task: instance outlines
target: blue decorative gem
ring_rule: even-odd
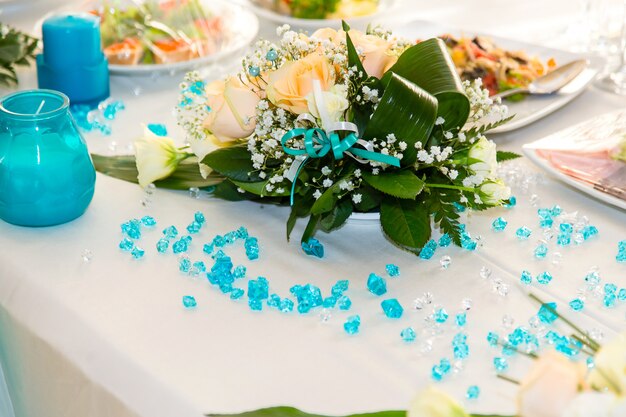
[[[236,300],[241,298],[245,293],[246,292],[242,289],[238,288],[232,288],[232,290],[230,292],[230,297],[232,300]]]
[[[226,245],[226,241],[223,236],[219,235],[216,235],[213,240],[212,243],[215,247],[223,247]]]
[[[152,123],[147,125],[148,129],[157,136],[166,137],[168,133],[166,126],[162,124],[156,124]]]
[[[547,272],[543,272],[537,276],[537,282],[540,284],[546,285],[550,283],[553,278],[551,274],[550,273],[546,271]]]
[[[389,318],[397,319],[401,317],[403,313],[403,309],[401,305],[397,299],[389,299],[382,301],[381,306],[385,315]]]
[[[206,220],[204,215],[203,213],[198,211],[194,215],[194,220],[200,224],[204,224]]]
[[[163,238],[162,238],[157,241],[156,248],[159,253],[165,253],[167,250],[169,246],[169,242],[167,239]]]
[[[134,247],[131,252],[132,257],[135,259],[140,259],[144,256],[145,252],[144,250],[138,247]]]
[[[554,222],[552,218],[550,217],[546,217],[548,218],[542,218],[540,221],[540,227],[544,229],[548,229],[551,228]]]
[[[279,296],[276,294],[271,294],[268,299],[267,301],[267,305],[270,307],[279,309],[280,308],[281,300],[280,296]]]
[[[188,245],[187,240],[185,240],[181,238],[172,245],[173,253],[177,254],[186,252],[188,249]]]
[[[248,295],[249,299],[254,300],[263,300],[268,298],[269,286],[267,279],[259,276],[257,280],[250,280],[248,283]]]
[[[174,226],[169,226],[163,230],[163,235],[164,233],[165,238],[170,239],[177,237],[178,233],[178,231],[176,227]]]
[[[563,223],[559,224],[559,231],[565,234],[570,234],[573,232],[573,228],[571,224],[569,223]]]
[[[386,270],[389,276],[392,277],[397,277],[400,275],[400,271],[398,266],[394,264],[387,264],[386,266]]]
[[[496,347],[498,344],[498,342],[499,338],[497,334],[493,332],[489,332],[487,336],[487,340],[489,345],[492,347]]]
[[[452,242],[452,238],[446,233],[444,233],[440,238],[438,244],[441,247],[446,247],[450,246]]]
[[[560,233],[559,234],[557,237],[557,245],[562,246],[567,246],[571,244],[571,236],[570,234]]]
[[[248,72],[252,77],[256,77],[260,75],[260,68],[257,66],[251,66],[248,68]]]
[[[545,243],[541,243],[535,248],[534,253],[535,258],[540,259],[544,259],[546,256],[548,252],[548,247]]]
[[[387,292],[386,283],[385,279],[378,275],[371,273],[368,278],[367,285],[368,290],[373,294],[379,296],[383,295]]]
[[[400,335],[403,341],[408,342],[406,343],[414,342],[416,339],[416,334],[415,330],[411,327],[407,327],[401,331]]]
[[[509,202],[504,205],[507,208],[512,208],[516,206],[517,200],[515,196],[511,196],[509,199]]]
[[[307,242],[302,242],[301,246],[306,255],[322,258],[324,255],[324,247],[318,240],[314,238],[310,238]]]
[[[241,265],[238,265],[238,266],[234,268],[232,276],[236,279],[244,278],[246,274],[247,270],[245,266]]]
[[[443,308],[438,308],[433,314],[433,319],[438,323],[445,323],[447,320],[449,316],[445,309]]]
[[[615,307],[616,303],[617,297],[614,293],[609,293],[605,295],[603,299],[603,303],[605,307],[610,308]]]
[[[551,213],[553,217],[560,215],[562,212],[562,210],[560,206],[558,205],[554,205],[551,210]]]
[[[246,255],[247,256],[249,260],[253,260],[258,259],[259,255],[259,250],[258,241],[256,238],[252,237],[247,237],[244,244]]]
[[[606,283],[604,286],[604,291],[605,295],[614,294],[615,294],[617,290],[617,286],[614,284],[610,283]]]
[[[480,388],[474,384],[467,389],[466,396],[466,398],[469,400],[474,400],[478,398],[480,394]]]
[[[467,319],[466,313],[457,313],[456,318],[455,316],[456,325],[460,327],[462,327],[466,325]]]
[[[187,258],[181,258],[179,262],[179,270],[184,273],[189,273],[190,270],[192,265],[191,261]]]
[[[505,230],[508,223],[504,218],[500,217],[498,217],[493,221],[492,226],[493,230],[499,232],[499,231],[503,231]]]
[[[582,232],[584,240],[587,240],[594,236],[598,235],[598,230],[595,226],[591,225],[588,225],[583,228]]]
[[[358,333],[361,322],[360,317],[359,315],[354,315],[349,317],[348,317],[345,323],[344,324],[344,328],[345,332],[351,335]]]
[[[516,230],[516,236],[521,240],[527,240],[531,235],[532,231],[528,228],[524,226],[521,227]]]
[[[214,249],[214,245],[211,243],[207,243],[203,245],[203,252],[210,255],[213,251]]]
[[[441,369],[439,365],[434,365],[431,370],[431,376],[433,380],[437,381],[441,381],[443,378],[445,374]]]
[[[249,308],[254,311],[261,311],[263,307],[263,304],[261,300],[249,299],[248,302]]]
[[[557,305],[555,302],[550,302],[542,305],[537,314],[537,316],[540,320],[540,321],[544,323],[549,324],[553,323],[558,317],[556,313]]]
[[[430,259],[433,257],[438,244],[435,240],[431,239],[426,244],[420,251],[419,257],[426,260]]]
[[[522,272],[520,280],[522,284],[526,285],[530,285],[532,282],[532,276],[529,271],[526,270],[522,271]]]
[[[271,49],[267,52],[266,57],[266,59],[270,61],[274,61],[278,58],[278,54],[275,49]]]
[[[454,202],[452,203],[455,210],[456,211],[459,213],[462,213],[466,211],[466,207],[457,202]]]
[[[569,302],[569,305],[572,310],[577,311],[581,311],[584,307],[584,301],[579,298],[577,298]]]
[[[497,372],[500,373],[505,372],[508,368],[508,363],[506,359],[501,357],[495,357],[493,361],[494,366]]]
[[[338,300],[337,302],[340,310],[348,310],[351,308],[352,302],[349,297],[345,296],[341,296]]]
[[[141,222],[144,226],[148,227],[152,227],[156,226],[157,223],[153,216],[145,216],[141,218]]]
[[[621,288],[618,293],[618,299],[621,301],[626,301],[626,288]]]
[[[294,303],[292,300],[285,298],[281,300],[280,310],[281,312],[286,313],[292,312],[294,307]]]
[[[196,307],[197,305],[196,299],[192,296],[185,295],[187,296],[183,296],[182,300],[183,306],[187,309],[191,309]]]
[[[141,233],[140,229],[141,223],[139,220],[133,219],[132,221],[126,222],[121,225],[121,229],[123,233],[132,239],[138,239],[141,237]]]
[[[207,272],[206,271],[206,266],[204,262],[202,261],[197,261],[193,263],[193,268],[199,273]]]
[[[348,290],[349,286],[349,281],[347,280],[340,280],[336,282],[331,289],[331,294],[336,297],[341,296],[344,292]]]
[[[119,248],[124,251],[129,252],[134,248],[134,242],[128,238],[123,238],[121,242],[119,244]]]
[[[336,306],[337,302],[337,298],[334,296],[330,296],[325,298],[324,299],[322,305],[325,308],[333,308]]]
[[[190,234],[194,234],[198,233],[201,229],[202,225],[199,223],[195,221],[194,221],[188,225],[186,229]]]

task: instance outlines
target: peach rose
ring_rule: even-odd
[[[584,366],[574,363],[555,351],[551,351],[538,358],[529,373],[522,379],[518,393],[518,415],[526,417],[560,417],[562,412],[577,396],[584,386]]]
[[[213,134],[222,144],[246,137],[252,134],[255,128],[256,120],[256,107],[260,100],[259,96],[246,86],[236,77],[231,77],[226,80],[220,80],[210,83],[206,88],[207,104],[210,108],[209,114],[202,125]]]
[[[327,40],[334,44],[338,44],[345,39],[345,31],[338,31],[334,29],[330,28],[322,28],[315,31],[310,38],[322,41]]]
[[[313,84],[313,80],[319,80],[323,91],[328,91],[334,84],[334,75],[332,66],[324,56],[316,52],[314,52],[299,60],[287,62],[280,68],[269,75],[266,90],[267,98],[275,105],[297,114],[308,113],[308,108],[307,95],[312,92]]]
[[[398,57],[390,53],[391,43],[377,36],[365,34],[355,30],[351,30],[350,35],[351,39],[361,58],[365,70],[369,76],[373,76],[380,79],[397,61]]]

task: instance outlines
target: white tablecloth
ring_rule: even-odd
[[[487,347],[485,336],[490,329],[503,334],[502,317],[508,313],[517,325],[524,325],[537,308],[518,283],[521,270],[528,269],[535,275],[547,269],[556,277],[550,285],[531,290],[563,306],[575,296],[587,270],[596,264],[607,280],[626,287],[626,266],[616,263],[617,242],[626,238],[625,213],[587,197],[548,177],[525,194],[517,188],[518,207],[471,214],[466,221],[471,232],[483,236],[484,247],[473,253],[454,248],[440,250],[431,261],[420,260],[389,245],[376,225],[350,223],[336,233],[318,236],[327,249],[324,260],[303,256],[296,239],[286,243],[283,226],[289,209],[248,203],[231,203],[206,197],[191,199],[186,192],[157,191],[148,208],[142,207],[143,191],[134,185],[98,175],[95,198],[85,216],[69,224],[43,229],[22,228],[0,223],[0,356],[16,416],[196,416],[212,412],[235,412],[276,405],[292,405],[314,413],[343,414],[406,407],[413,394],[431,383],[430,368],[442,358],[451,356],[452,325],[433,341],[432,352],[419,351],[428,337],[421,333],[427,312],[411,310],[412,300],[428,290],[453,315],[467,296],[474,300],[467,327],[472,355],[462,371],[445,379],[440,386],[461,399],[470,384],[481,386],[481,398],[469,405],[474,412],[510,412],[513,387],[495,378],[491,361],[496,352]],[[350,279],[351,312],[335,312],[326,324],[316,315],[281,314],[271,309],[252,313],[243,302],[233,302],[202,279],[180,275],[175,255],[158,255],[153,247],[162,228],[173,223],[182,230],[198,209],[204,212],[209,222],[192,244],[192,259],[202,259],[201,243],[244,224],[260,240],[261,256],[257,262],[246,261],[240,244],[226,250],[238,262],[247,265],[249,277],[266,276],[272,291],[286,297],[292,284],[314,283],[327,293],[337,279]],[[500,1],[415,2],[405,6],[401,19],[421,18],[444,19],[448,24],[543,43],[553,43],[568,19],[556,17],[562,12],[573,13],[567,1],[531,1],[504,6]],[[129,80],[113,77],[111,96],[125,100],[127,108],[114,123],[112,137],[88,136],[92,152],[109,152],[113,141],[120,152],[142,131],[138,123],[163,122],[177,134],[171,108],[176,99],[176,79]],[[531,193],[538,194],[541,206],[561,205],[565,210],[587,215],[600,231],[599,237],[579,246],[556,249],[564,256],[560,265],[534,259],[531,252],[540,236],[535,208],[529,202]],[[591,88],[566,108],[526,128],[495,138],[504,149],[519,151],[523,143],[534,140],[579,121],[624,106],[624,99]],[[397,297],[407,310],[401,319],[394,321],[384,318],[377,298],[367,292],[364,285],[370,271],[384,275],[385,263],[399,264],[401,277],[388,279],[389,292],[383,298]],[[156,231],[146,231],[141,243],[148,251],[144,260],[136,261],[118,249],[121,222],[150,213],[160,222]],[[606,311],[599,300],[590,300],[584,311],[574,316],[584,327],[600,329],[608,337],[624,329],[624,307]],[[0,18],[25,29],[53,3],[39,1],[20,10],[6,8]],[[512,287],[507,297],[500,297],[478,273],[485,265]],[[348,337],[341,328],[346,316],[360,313],[363,322],[360,335]],[[417,344],[401,343],[399,332],[410,324],[419,331]],[[519,377],[530,363],[523,357],[512,358],[510,376]],[[501,214],[510,222],[506,232],[497,234],[490,229],[491,220]],[[524,224],[535,231],[529,242],[519,242],[513,231]],[[182,308],[181,296],[195,295],[199,307],[189,311]],[[23,88],[34,86],[32,71],[23,74]],[[442,271],[438,259],[450,254],[452,266]],[[524,161],[516,163],[528,174],[537,172]],[[7,401],[0,395],[0,413],[8,413]],[[85,263],[80,256],[88,248],[94,259]],[[298,224],[293,237],[302,232],[303,223]],[[141,84],[139,97],[131,92]],[[535,14],[541,5],[546,14]],[[266,22],[263,33],[272,33]]]

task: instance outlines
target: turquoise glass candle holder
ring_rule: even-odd
[[[0,100],[0,219],[13,224],[24,226],[48,226],[68,222],[82,215],[92,200],[95,184],[95,170],[85,142],[69,112],[69,98],[62,93],[51,90],[28,90],[7,95]]]

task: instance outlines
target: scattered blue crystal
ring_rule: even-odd
[[[540,284],[546,285],[550,283],[553,278],[551,274],[550,273],[546,271],[547,272],[543,272],[537,276],[536,281]]]
[[[559,233],[559,234],[557,237],[557,245],[562,246],[567,246],[571,244],[571,235],[563,233]]]
[[[521,240],[527,240],[531,235],[532,231],[528,228],[524,226],[521,227],[516,230],[516,236]]]
[[[517,200],[515,196],[511,196],[508,201],[509,202],[504,204],[504,206],[507,208],[512,208],[516,206],[517,202]]]
[[[270,61],[274,61],[278,58],[278,54],[275,49],[270,49],[266,54],[266,59]]]
[[[290,299],[284,298],[281,302],[280,307],[280,311],[284,313],[288,313],[293,311],[294,306],[294,302]]]
[[[204,215],[203,213],[198,211],[194,215],[194,220],[200,224],[204,224],[206,220]]]
[[[608,293],[610,294],[605,294],[603,301],[604,306],[608,308],[612,308],[616,306],[616,304],[617,296],[613,293]]]
[[[192,265],[191,261],[188,258],[184,257],[179,260],[179,270],[184,273],[189,273],[191,269]]]
[[[345,323],[344,324],[344,328],[345,332],[351,335],[358,333],[361,322],[360,317],[359,315],[354,315],[349,317],[348,317]]]
[[[611,294],[615,294],[617,290],[617,286],[614,284],[610,283],[606,283],[604,286],[604,291],[605,295]]]
[[[141,222],[144,226],[148,227],[152,227],[156,226],[157,223],[153,216],[145,216],[141,218]]]
[[[248,292],[247,294],[250,300],[263,300],[268,298],[269,286],[267,279],[259,276],[257,280],[250,280],[248,283]]]
[[[347,280],[340,280],[335,283],[331,289],[331,294],[336,297],[341,296],[344,292],[348,290],[349,286],[349,281]]]
[[[245,293],[246,292],[242,289],[238,288],[232,288],[231,292],[230,293],[230,297],[232,300],[236,300],[241,298]]]
[[[401,331],[400,335],[403,341],[408,342],[406,343],[414,342],[416,339],[416,334],[415,330],[411,327],[407,327]]]
[[[431,377],[436,381],[441,381],[443,377],[451,371],[451,365],[449,360],[445,358],[440,360],[439,364],[433,366],[431,373]]]
[[[461,327],[465,326],[467,321],[467,317],[466,313],[457,313],[456,318],[455,316],[456,325],[460,327]]]
[[[232,274],[235,279],[237,279],[244,278],[246,274],[247,270],[247,268],[246,267],[242,265],[237,265],[239,266],[235,267]]]
[[[534,253],[535,258],[540,259],[544,259],[546,256],[548,252],[548,247],[545,243],[541,243],[535,248]]]
[[[206,266],[204,262],[202,261],[197,261],[193,263],[193,268],[199,273],[207,272],[206,271]]]
[[[437,381],[441,381],[443,378],[445,374],[441,369],[439,365],[434,365],[431,370],[431,376],[433,380]]]
[[[593,356],[589,356],[586,360],[586,365],[588,369],[592,369],[595,367],[595,363],[594,358]]]
[[[447,247],[451,245],[452,241],[452,239],[450,235],[446,233],[444,233],[440,238],[438,244],[441,247]]]
[[[499,338],[497,334],[493,332],[489,332],[487,336],[487,340],[489,345],[492,347],[496,347],[498,344],[498,342]]]
[[[135,259],[140,259],[145,255],[145,251],[142,249],[138,247],[134,247],[131,252],[132,257]]]
[[[176,227],[174,226],[170,226],[163,230],[163,233],[167,239],[172,239],[178,236],[178,231]]]
[[[386,283],[385,279],[378,275],[371,273],[368,278],[367,285],[368,290],[373,294],[379,296],[383,295],[387,292]]]
[[[237,238],[240,239],[247,239],[249,235],[247,228],[240,226],[235,232]]]
[[[128,238],[123,238],[121,242],[119,244],[119,248],[124,251],[129,252],[134,248],[134,242]]]
[[[620,251],[616,256],[616,261],[620,263],[626,263],[626,251]]]
[[[322,258],[324,255],[324,247],[318,240],[314,238],[310,238],[307,242],[302,242],[301,246],[306,255]]]
[[[387,264],[386,267],[386,271],[390,277],[397,277],[400,275],[400,271],[398,266],[394,264]]]
[[[182,301],[184,307],[188,309],[191,309],[196,307],[197,305],[196,299],[192,296],[183,296]]]
[[[626,301],[626,288],[621,288],[618,293],[618,299],[621,301]]]
[[[469,347],[467,344],[467,336],[463,333],[459,333],[454,336],[452,343],[454,359],[466,359],[469,355]]]
[[[584,240],[587,240],[594,236],[598,235],[598,230],[595,226],[591,225],[588,225],[583,228],[582,232]]]
[[[188,225],[186,229],[190,234],[194,234],[198,233],[201,229],[202,225],[196,221],[194,221]]]
[[[600,282],[600,277],[598,272],[596,271],[591,271],[585,276],[584,280],[591,286],[597,286]]]
[[[438,245],[436,241],[431,239],[426,244],[420,251],[419,257],[426,260],[431,259],[434,255]]]
[[[501,357],[498,357],[494,358],[493,363],[495,368],[498,373],[505,372],[508,368],[508,363],[506,359]]]
[[[252,77],[256,77],[260,75],[260,68],[257,66],[251,66],[248,68],[248,72]]]
[[[225,246],[226,245],[226,241],[222,235],[216,235],[213,239],[212,244],[214,245],[212,246],[218,247],[220,248]]]
[[[127,236],[132,239],[141,239],[141,229],[140,231],[141,222],[135,219],[130,221],[126,222],[121,225],[122,232]]]
[[[219,259],[227,257],[225,253],[221,250],[217,250],[213,255],[212,253],[211,258],[215,260],[219,260]]]
[[[496,231],[503,231],[505,230],[508,223],[504,218],[500,217],[498,217],[493,221],[492,226],[493,230]]]
[[[443,308],[439,308],[434,311],[433,315],[433,319],[438,323],[445,323],[447,320],[449,316],[445,309]]]
[[[469,400],[474,400],[478,398],[480,394],[480,388],[474,384],[467,389],[466,396],[466,398]]]
[[[256,238],[252,237],[247,237],[244,244],[246,255],[247,256],[249,260],[253,260],[258,259],[259,255],[259,250],[258,241]]]
[[[210,255],[213,251],[214,249],[214,245],[211,243],[207,243],[203,245],[203,252]]]
[[[455,210],[456,211],[459,213],[461,213],[465,212],[466,208],[466,207],[461,204],[457,202],[454,202],[452,203]]]
[[[572,224],[566,222],[559,224],[559,231],[565,234],[570,234],[573,232],[573,228]]]
[[[276,294],[271,294],[268,299],[267,301],[267,305],[270,307],[278,309],[280,308],[281,301],[282,301],[280,297]]]
[[[344,295],[339,298],[337,302],[340,310],[348,310],[351,308],[352,302],[349,297],[348,297]]]
[[[581,311],[584,307],[584,301],[579,298],[576,298],[569,302],[569,305],[572,310],[577,311]]]
[[[555,302],[550,302],[542,305],[538,311],[537,316],[540,320],[540,321],[544,323],[549,324],[553,323],[558,317],[556,313],[557,305]]]
[[[148,129],[155,134],[155,135],[164,137],[168,134],[166,126],[162,124],[154,124],[152,123],[147,125]]]
[[[389,299],[382,301],[381,306],[385,315],[389,318],[397,319],[401,317],[403,313],[403,309],[401,305],[397,299]]]
[[[522,272],[520,280],[522,284],[526,285],[530,285],[532,282],[532,276],[529,271],[526,270],[522,271]]]
[[[548,229],[551,228],[554,222],[554,220],[550,217],[546,217],[548,218],[542,218],[540,221],[540,227],[544,229]]]
[[[249,299],[248,302],[249,308],[254,311],[261,311],[263,307],[263,304],[261,300]]]
[[[189,244],[188,246],[187,240],[181,238],[172,245],[173,253],[177,254],[186,252],[188,249]]]
[[[163,238],[162,238],[158,240],[156,246],[157,251],[161,253],[165,253],[167,250],[169,246],[169,242],[167,239]]]
[[[224,235],[224,239],[226,244],[232,244],[235,242],[236,238],[236,233],[234,232],[229,232]]]
[[[324,298],[322,305],[325,308],[334,308],[337,304],[338,299],[334,296],[331,296]]]

